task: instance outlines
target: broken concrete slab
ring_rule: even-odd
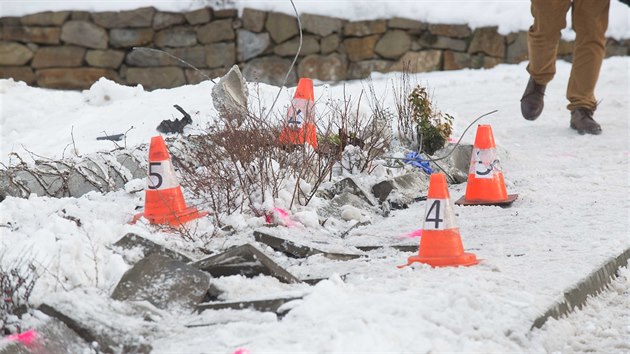
[[[299,279],[280,266],[251,244],[246,244],[232,248],[220,254],[210,256],[201,260],[191,263],[191,266],[195,267],[209,273],[214,277],[237,275],[243,275],[248,277],[252,277],[258,275],[265,275],[272,276],[286,283],[300,283]]]
[[[211,309],[217,310],[222,309],[253,309],[262,312],[273,312],[280,316],[284,316],[291,309],[282,309],[281,307],[288,302],[301,299],[303,297],[287,297],[289,298],[284,298],[264,300],[244,301],[225,302],[207,303],[201,304],[197,307],[197,311],[200,313],[206,310]]]
[[[192,259],[178,252],[169,249],[152,241],[133,233],[128,233],[115,243],[112,245],[123,250],[132,250],[139,249],[143,256],[143,258],[155,254],[163,256],[186,263],[191,262]]]
[[[453,143],[448,143],[445,147],[437,151],[433,155],[434,159],[440,158],[451,153],[447,158],[432,163],[432,165],[438,164],[445,171],[447,175],[453,178],[455,180],[448,179],[448,183],[462,183],[467,181],[473,147],[471,144],[465,144],[461,143],[457,145]]]
[[[371,195],[353,179],[350,176],[336,183],[334,187],[334,191],[336,195],[338,195],[344,192],[348,192],[352,194],[357,196],[366,202],[371,206],[375,206],[378,204],[372,195]]]
[[[213,104],[217,111],[224,117],[230,119],[235,128],[241,125],[248,110],[247,101],[248,93],[246,83],[237,65],[234,65],[225,76],[221,77],[218,83],[212,89],[212,94]]]
[[[14,342],[5,347],[0,344],[0,354],[38,354],[42,353],[41,348],[45,348],[45,354],[60,354],[75,353],[90,352],[91,345],[62,322],[54,318],[50,318],[40,325],[33,329],[37,333],[31,349],[24,347],[21,343]]]
[[[68,292],[50,294],[45,301],[38,309],[45,314],[62,322],[84,340],[89,343],[95,343],[99,352],[108,353],[150,353],[151,347],[146,341],[149,336],[159,330],[158,325],[153,321],[160,316],[151,307],[140,304],[124,303],[112,300],[95,292],[89,292],[78,289]]]
[[[381,202],[388,201],[393,209],[406,208],[407,205],[421,198],[426,198],[426,194],[428,190],[428,183],[429,179],[427,174],[415,171],[375,184],[372,188],[372,192],[377,199]]]
[[[26,198],[33,193],[39,196],[62,197],[79,197],[91,191],[97,191],[103,193],[113,191],[121,188],[129,181],[136,178],[146,177],[146,170],[140,166],[144,164],[131,153],[118,151],[113,153],[101,153],[86,155],[79,160],[73,159],[38,161],[33,165],[22,163],[0,169],[0,186],[1,194],[16,197]]]
[[[328,259],[337,260],[349,260],[363,257],[359,254],[348,254],[332,252],[328,252],[312,247],[306,245],[302,245],[294,241],[289,240],[258,231],[254,231],[254,236],[256,241],[266,244],[275,250],[282,252],[294,258],[305,258],[317,254],[321,254]]]
[[[419,245],[375,245],[373,246],[355,246],[356,248],[361,250],[365,252],[373,251],[373,250],[385,248],[392,248],[402,252],[417,252],[419,247]]]
[[[138,262],[125,273],[112,293],[111,297],[116,300],[126,300],[137,301],[146,300],[161,309],[192,309],[203,300],[210,286],[208,274],[180,261],[157,254],[152,254]]]

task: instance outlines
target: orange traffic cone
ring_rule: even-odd
[[[279,143],[291,145],[301,145],[305,143],[310,144],[313,148],[317,149],[318,145],[317,138],[317,132],[315,124],[315,111],[314,102],[313,83],[311,79],[305,78],[301,78],[298,83],[293,99],[287,113],[287,124],[282,130],[278,138]]]
[[[152,224],[168,224],[172,226],[178,226],[188,221],[207,215],[207,212],[199,212],[195,207],[187,207],[179,184],[164,141],[161,136],[156,136],[151,138],[149,153],[149,164],[147,184],[147,188],[145,191],[145,203],[144,212],[139,214],[135,215],[131,223],[135,223],[139,218],[144,217]]]
[[[465,195],[454,203],[458,205],[509,205],[517,199],[517,194],[509,195],[507,194],[500,162],[497,156],[491,125],[479,125],[477,131],[472,153]]]
[[[451,204],[445,176],[443,173],[435,173],[430,176],[430,180],[423,226],[418,255],[409,257],[407,265],[417,262],[428,264],[434,267],[445,266],[470,266],[478,263],[476,255],[471,253],[464,253],[463,247],[458,228],[455,221],[455,215]]]

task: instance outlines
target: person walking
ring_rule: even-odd
[[[529,62],[527,67],[530,77],[521,100],[521,111],[524,118],[533,121],[539,117],[544,107],[544,95],[546,86],[553,78],[556,71],[556,61],[557,47],[561,34],[561,30],[566,27],[566,13],[571,9],[573,28],[576,34],[571,71],[566,96],[569,101],[567,108],[571,111],[570,126],[580,134],[601,134],[602,128],[594,119],[594,112],[597,106],[594,92],[605,53],[606,40],[605,35],[608,25],[610,0],[531,0],[531,11],[535,21],[528,31],[528,40]]]

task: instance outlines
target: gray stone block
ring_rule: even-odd
[[[92,17],[95,24],[107,28],[128,28],[151,27],[156,10],[152,7],[146,7],[134,10],[113,12],[114,11],[92,13]]]
[[[271,42],[270,37],[268,33],[255,33],[247,30],[239,29],[237,32],[237,57],[239,62],[247,61],[263,53],[269,46]]]
[[[411,45],[411,40],[409,36],[406,32],[398,30],[393,30],[385,33],[378,41],[374,49],[375,53],[385,58],[390,59],[397,59],[410,49]]]
[[[15,65],[16,66],[23,65],[29,62],[33,57],[33,53],[28,47],[18,43],[12,42],[8,42],[2,41],[0,44],[0,65],[7,66]]]
[[[181,86],[187,83],[186,82],[182,68],[176,67],[160,67],[158,68],[128,68],[126,75],[126,82],[131,85],[140,84],[146,89],[151,90],[161,88],[171,88]]]
[[[343,30],[343,34],[347,36],[356,37],[360,37],[384,33],[387,29],[387,20],[372,20],[370,21],[359,21],[349,22],[345,23]]]
[[[153,30],[149,28],[136,29],[128,28],[122,29],[114,29],[110,30],[109,35],[109,42],[111,46],[116,47],[130,47],[141,46],[149,44],[152,42],[154,34]]]
[[[49,11],[42,12],[28,15],[26,15],[20,18],[20,22],[24,25],[41,26],[59,26],[63,24],[70,15],[70,11],[59,11],[55,12]]]
[[[133,233],[128,233],[115,243],[112,245],[115,247],[126,251],[134,249],[140,250],[145,258],[154,254],[166,257],[186,263],[191,262],[192,259],[178,252],[169,249],[152,241]]]
[[[153,39],[154,44],[158,47],[184,47],[193,46],[197,44],[197,37],[196,32],[191,28],[182,26],[180,27],[176,27],[163,30],[156,33]]]
[[[290,73],[286,83],[282,82],[291,65],[291,60],[271,56],[253,59],[246,64],[243,69],[243,75],[246,80],[251,81],[256,81],[278,86],[283,85],[288,86],[297,85],[297,75],[295,69],[295,67]]]
[[[172,26],[177,25],[183,24],[186,20],[183,14],[178,13],[166,12],[157,12],[154,16],[152,26],[154,30],[159,30],[167,28]]]
[[[41,47],[36,52],[32,62],[32,67],[37,69],[53,67],[57,68],[62,67],[78,67],[82,65],[86,50],[87,49],[75,46],[56,46],[52,47]]]
[[[61,40],[66,43],[94,49],[107,49],[108,35],[104,29],[91,23],[92,22],[72,20],[65,23],[61,30]]]
[[[307,77],[324,81],[341,81],[347,79],[347,68],[348,64],[347,57],[342,54],[333,53],[326,56],[320,55],[310,55],[301,60],[298,66],[298,77]]]
[[[175,310],[180,309],[186,310],[192,309],[203,300],[210,285],[208,274],[182,262],[157,254],[152,254],[137,263],[125,273],[111,295],[112,299],[119,300],[139,301],[146,300],[158,308]]]
[[[314,15],[305,13],[300,15],[300,18],[304,31],[312,33],[321,37],[325,37],[334,33],[342,33],[343,27],[345,21],[339,18],[335,18],[326,16]]]
[[[299,47],[299,37],[296,37],[283,43],[275,46],[273,50],[274,54],[283,57],[292,57],[296,55]],[[310,35],[304,35],[302,42],[302,46],[300,50],[300,56],[304,56],[318,53],[320,50],[320,46],[317,37]]]
[[[200,43],[205,44],[226,41],[231,41],[235,39],[235,32],[232,26],[232,19],[224,19],[220,20],[216,20],[198,28],[196,32],[197,33],[197,37]]]
[[[504,58],[506,48],[505,41],[505,37],[501,35],[497,32],[497,27],[485,27],[476,29],[470,44],[468,51],[471,54],[483,53],[490,56],[498,58]]]
[[[274,43],[281,43],[297,35],[298,35],[299,31],[296,18],[292,16],[280,13],[270,12],[267,17],[265,25],[266,30],[268,31]]]
[[[200,9],[199,9],[188,12],[185,13],[184,16],[188,23],[192,25],[196,25],[206,23],[210,21],[211,19],[210,10],[207,8],[202,8]]]
[[[407,52],[395,63],[390,67],[390,71],[397,71],[401,72],[406,69],[411,73],[428,72],[438,70],[440,69],[442,51],[438,50],[425,50],[427,51],[413,52]]]
[[[231,42],[229,43],[222,42],[218,43],[210,44],[205,46],[205,55],[206,59],[205,66],[211,68],[230,67],[236,63],[236,49],[235,44]]]
[[[125,55],[124,52],[115,50],[88,50],[85,58],[88,65],[96,67],[111,68],[115,69],[119,67],[123,60]]]
[[[30,42],[40,44],[60,44],[60,36],[61,30],[57,27],[41,27],[19,26],[2,26],[2,39],[6,41],[15,41],[27,43]]]
[[[250,8],[244,8],[242,18],[243,24],[243,28],[250,31],[255,32],[261,32],[264,28],[267,12],[259,10]]]

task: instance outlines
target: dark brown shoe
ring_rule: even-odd
[[[544,96],[546,85],[542,85],[538,84],[530,77],[525,91],[521,99],[521,111],[524,118],[528,120],[534,120],[538,118],[542,112],[544,105]]]
[[[582,135],[587,133],[590,134],[597,135],[601,134],[602,130],[600,125],[593,119],[594,110],[587,108],[579,107],[572,111],[571,114],[570,127],[578,131],[578,133]]]

